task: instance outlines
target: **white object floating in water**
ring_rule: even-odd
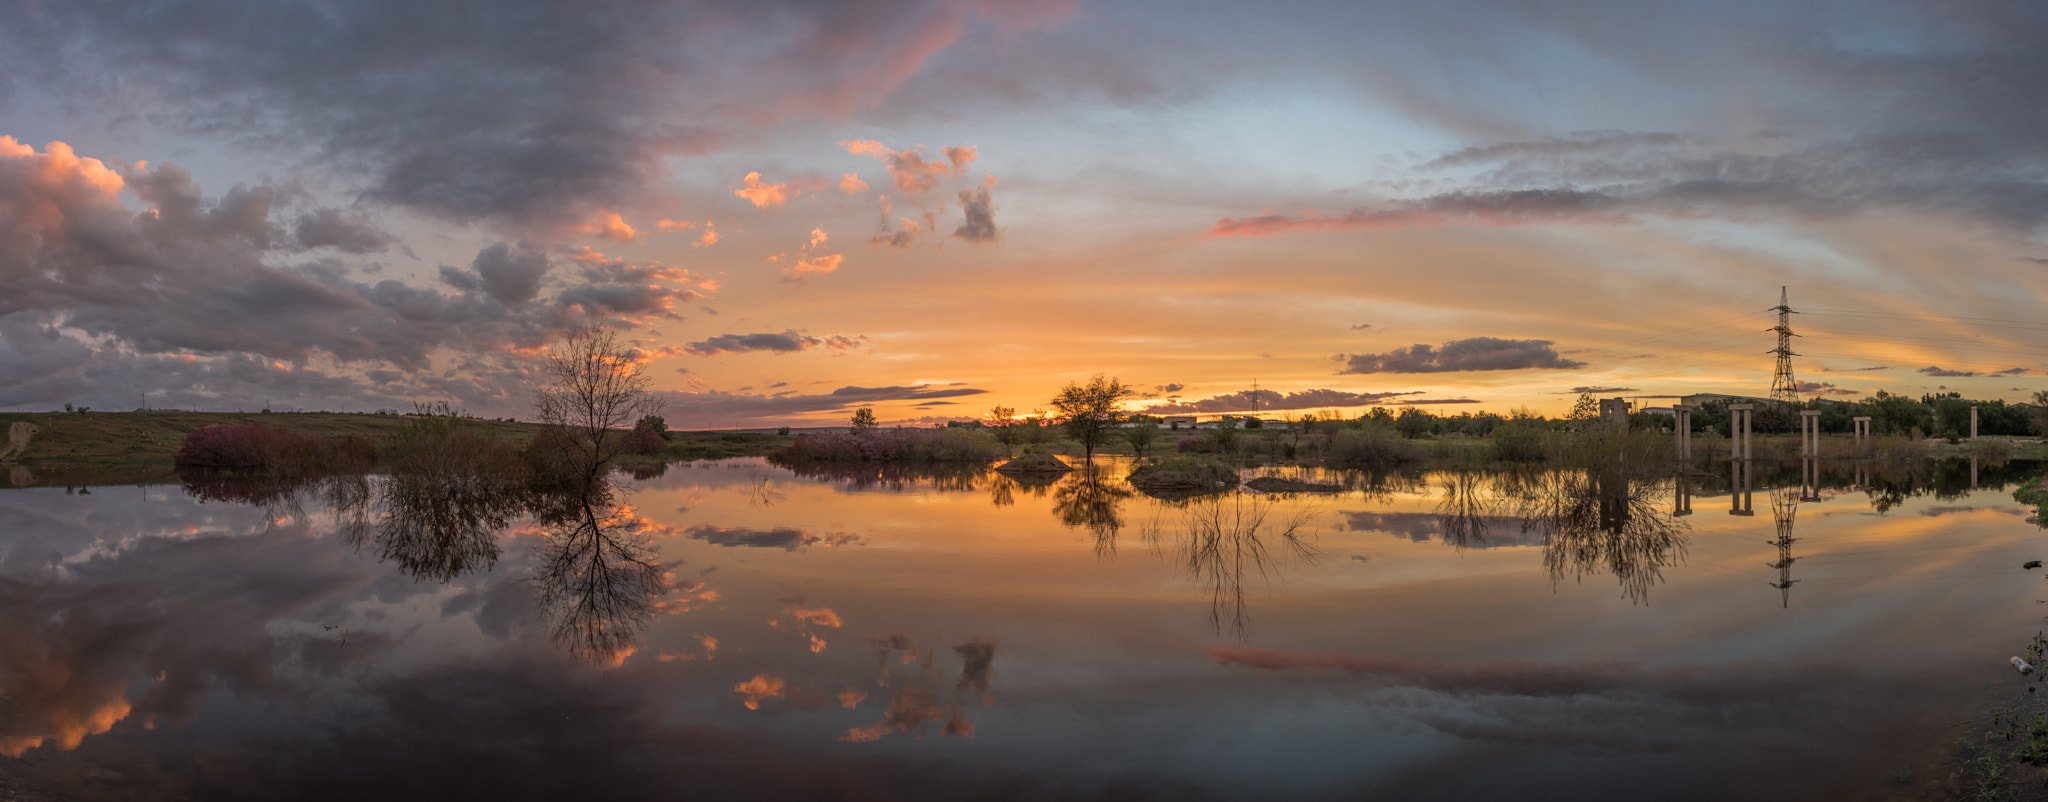
[[[2010,657],[2011,664],[2022,674],[2031,674],[2033,670],[2032,666],[2026,661],[2018,656]]]

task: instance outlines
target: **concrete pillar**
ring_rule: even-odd
[[[1754,404],[1733,404],[1728,406],[1731,416],[1731,441],[1733,449],[1732,460],[1747,460],[1752,458],[1751,441],[1751,415],[1754,408]]]
[[[1678,459],[1687,461],[1691,460],[1690,441],[1690,433],[1691,427],[1690,416],[1694,407],[1681,404],[1673,406],[1675,425],[1677,455]]]
[[[1818,457],[1819,429],[1819,421],[1821,412],[1817,410],[1803,410],[1800,412],[1802,441],[1802,455],[1809,457]]]
[[[1978,438],[1978,408],[1973,405],[1970,410],[1970,439],[1974,440]]]
[[[1809,502],[1822,500],[1819,494],[1819,476],[1817,459],[1807,458],[1802,460],[1802,487],[1800,500]]]
[[[1728,514],[1735,516],[1754,516],[1752,493],[1750,487],[1750,466],[1746,461],[1738,460],[1731,465],[1731,509]]]
[[[1625,428],[1628,422],[1627,417],[1631,405],[1623,398],[1614,398],[1600,400],[1600,415],[1605,423]]]
[[[1854,427],[1854,432],[1855,440],[1858,445],[1862,445],[1870,436],[1870,424],[1873,418],[1869,416],[1859,416],[1852,419]]]
[[[1674,500],[1674,516],[1687,516],[1692,514],[1691,501],[1692,492],[1689,479],[1682,473],[1675,477]]]

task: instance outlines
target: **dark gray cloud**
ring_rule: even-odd
[[[1585,363],[1560,357],[1549,340],[1522,340],[1487,337],[1475,337],[1443,343],[1441,349],[1422,343],[1384,353],[1339,355],[1346,364],[1339,374],[1394,373],[1424,373],[1531,369],[1574,369],[1584,367]]]
[[[842,545],[857,543],[861,538],[857,535],[838,533],[818,534],[795,528],[756,529],[743,527],[722,527],[705,524],[688,527],[682,533],[690,538],[725,547],[772,548],[794,551],[819,543]]]
[[[958,197],[964,213],[964,221],[953,233],[954,237],[977,243],[993,242],[1001,235],[994,218],[995,208],[988,188],[984,186],[960,191]]]
[[[975,694],[983,699],[987,699],[989,686],[994,676],[993,662],[996,654],[996,644],[976,638],[953,647],[962,662],[961,674],[956,682],[957,690]]]
[[[1978,372],[1948,369],[1933,365],[1915,370],[1919,373],[1935,377],[1973,377],[1983,375]]]
[[[1242,412],[1292,410],[1384,404],[1403,396],[1418,395],[1421,391],[1362,393],[1329,389],[1311,389],[1283,394],[1274,390],[1242,391],[1192,401],[1157,404],[1146,408],[1145,412],[1153,414]]]
[[[752,351],[763,351],[789,353],[815,349],[847,350],[866,345],[868,337],[835,335],[823,337],[809,336],[793,330],[777,333],[727,334],[688,344],[685,351],[702,356],[711,356],[721,353],[738,353]]]
[[[396,238],[376,225],[366,212],[321,208],[298,216],[292,230],[293,236],[300,249],[331,248],[344,253],[363,254],[383,251],[396,242]]]
[[[549,3],[520,3],[515,7],[424,7],[387,0],[339,5],[289,0],[251,8],[206,0],[184,0],[138,9],[120,2],[39,5],[0,32],[0,69],[13,93],[37,92],[105,107],[110,113],[293,156],[314,156],[332,166],[335,178],[360,180],[363,197],[458,221],[572,226],[599,208],[646,197],[670,156],[705,152],[785,115],[840,115],[891,93],[926,60],[972,29],[1033,26],[999,9],[935,0],[876,0],[819,6],[752,7],[715,2],[628,2],[601,13]]]
[[[516,249],[506,243],[496,243],[479,252],[472,262],[472,268],[480,278],[480,286],[487,295],[509,306],[515,306],[538,298],[543,280],[552,267],[546,253],[538,248],[523,244]]]
[[[1869,366],[1871,367],[1853,368],[1836,368],[1822,367],[1815,369],[1821,372],[1866,372],[1886,370],[1890,369],[1890,366]]]
[[[1570,392],[1577,394],[1604,394],[1613,393],[1636,392],[1639,388],[1623,387],[1579,386],[1571,389]]]
[[[1467,398],[1438,398],[1436,399],[1403,399],[1395,403],[1403,405],[1439,405],[1472,404],[1483,403],[1479,400]]]

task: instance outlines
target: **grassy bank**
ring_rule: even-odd
[[[410,416],[337,413],[90,412],[86,413],[0,413],[0,432],[10,432],[18,421],[35,427],[26,447],[8,452],[7,441],[0,439],[0,476],[15,466],[29,470],[40,484],[125,484],[173,480],[172,457],[188,433],[216,424],[259,424],[300,435],[337,439],[355,435],[384,443],[403,429]],[[787,445],[794,438],[774,435],[671,431],[669,458],[696,459],[759,455]],[[522,448],[543,430],[539,424],[468,418],[463,424],[493,438]]]

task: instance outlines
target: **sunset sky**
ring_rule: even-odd
[[[614,326],[638,343],[677,428],[837,423],[866,404],[885,422],[920,423],[1043,407],[1060,385],[1104,372],[1135,388],[1129,408],[1181,414],[1247,410],[1254,380],[1272,414],[1416,403],[1436,411],[1564,410],[1577,394],[1766,393],[1779,286],[1790,285],[1800,380],[1832,398],[1942,390],[2019,401],[2048,386],[2048,103],[2048,6],[2024,3],[1567,3],[613,2],[0,2],[0,409],[139,408],[366,410],[442,400],[482,416],[526,416],[540,350],[576,325]]]

